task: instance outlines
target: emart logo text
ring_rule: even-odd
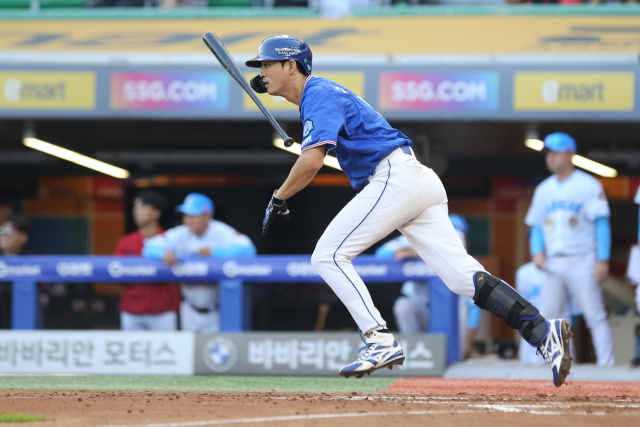
[[[562,84],[555,80],[546,80],[542,85],[541,94],[543,101],[550,104],[566,102],[589,103],[589,102],[604,103],[605,99],[604,95],[605,85],[602,81],[591,84],[582,84],[564,83]]]
[[[4,98],[10,102],[18,102],[24,100],[28,100],[47,101],[51,100],[66,101],[66,85],[65,81],[40,83],[32,82],[24,82],[17,78],[11,78],[5,81],[4,88]]]

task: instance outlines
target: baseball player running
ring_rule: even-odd
[[[577,148],[575,140],[566,133],[556,132],[547,136],[544,141],[547,168],[553,175],[539,184],[534,193],[532,204],[524,221],[531,227],[530,249],[535,265],[546,272],[542,290],[541,311],[551,317],[560,316],[570,295],[583,315],[592,335],[598,366],[612,366],[615,362],[612,334],[604,304],[600,285],[608,275],[611,240],[611,235],[609,219],[610,211],[604,191],[599,181],[590,175],[573,167],[572,158]]]
[[[448,216],[447,197],[441,181],[434,172],[417,161],[412,150],[413,142],[393,127],[368,104],[346,88],[332,81],[312,75],[312,54],[308,45],[298,37],[276,36],[263,40],[256,57],[246,62],[249,67],[260,68],[259,74],[250,81],[256,92],[282,97],[299,107],[303,130],[302,152],[282,186],[274,192],[263,221],[263,235],[267,234],[276,216],[289,216],[287,200],[307,186],[318,172],[328,151],[334,150],[341,167],[358,193],[332,221],[318,242],[311,258],[314,269],[329,285],[348,309],[358,326],[365,344],[359,351],[359,359],[340,369],[340,375],[361,377],[378,369],[403,363],[405,357],[401,347],[388,330],[367,289],[351,262],[359,254],[397,229],[406,237],[416,251],[453,292],[474,299],[475,304],[494,313],[513,328],[517,328],[527,342],[537,347],[552,367],[555,386],[561,386],[570,368],[570,356],[567,344],[570,336],[569,323],[563,319],[548,321],[510,286],[486,272],[476,260],[467,254]]]

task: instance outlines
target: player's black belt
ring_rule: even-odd
[[[188,303],[195,311],[201,314],[206,314],[214,311],[213,309],[198,307],[197,307],[190,303]]]

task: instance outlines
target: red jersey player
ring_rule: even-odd
[[[177,329],[177,314],[181,301],[179,286],[173,283],[169,284],[145,283],[141,284],[126,284],[119,305],[122,330],[147,330],[164,331]],[[159,192],[152,190],[147,190],[138,194],[134,201],[133,218],[138,230],[123,236],[116,245],[115,255],[131,255],[140,256],[145,240],[159,234],[163,234],[165,230],[160,227],[159,220],[163,210],[167,204],[166,200]]]

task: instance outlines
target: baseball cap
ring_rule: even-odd
[[[184,214],[193,216],[205,214],[214,214],[214,205],[211,199],[203,194],[197,193],[191,193],[186,196],[183,204],[176,206],[175,210]]]
[[[573,137],[565,133],[561,132],[555,132],[547,136],[544,141],[544,149],[556,152],[563,152],[576,153],[577,149],[577,144]]]

